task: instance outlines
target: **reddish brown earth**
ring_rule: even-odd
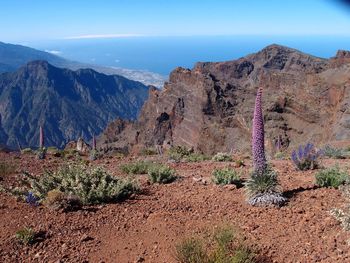
[[[4,193],[0,193],[0,262],[7,262],[143,262],[160,262],[169,263],[176,262],[173,256],[175,244],[183,238],[212,227],[228,223],[235,225],[241,229],[251,244],[254,244],[259,253],[267,258],[266,262],[292,263],[299,262],[350,262],[350,253],[347,241],[350,237],[350,233],[344,232],[339,224],[329,213],[330,208],[341,207],[345,202],[339,190],[313,187],[314,172],[299,172],[294,169],[289,161],[272,161],[273,166],[278,170],[283,189],[290,198],[288,204],[281,208],[258,208],[249,206],[244,199],[244,190],[217,186],[210,182],[211,173],[214,168],[233,165],[233,163],[220,163],[208,161],[199,163],[185,163],[171,164],[176,170],[181,179],[167,185],[149,185],[145,175],[139,176],[143,192],[130,200],[115,204],[87,207],[81,211],[66,213],[54,212],[44,207],[32,207]],[[0,159],[18,163],[17,174],[6,175],[2,184],[14,183],[20,170],[27,170],[36,174],[41,174],[43,169],[56,167],[62,160],[54,157],[41,161],[27,154],[18,157],[14,154],[0,153]],[[27,225],[38,231],[42,231],[43,240],[31,246],[24,246],[17,243],[14,237],[15,231]],[[123,176],[118,167],[131,159],[108,158],[95,161],[117,176]],[[208,183],[195,181],[193,177],[203,177]],[[323,164],[327,167],[336,161],[326,159]],[[250,169],[249,165],[242,169],[246,175]],[[339,163],[343,166],[348,164],[349,160],[343,160]]]

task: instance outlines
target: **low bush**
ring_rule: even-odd
[[[219,154],[218,152],[215,156],[214,155],[212,159],[213,161],[222,162],[228,162],[232,161],[232,156],[230,154],[226,153],[219,152]]]
[[[330,211],[333,216],[340,222],[344,230],[349,231],[350,231],[350,185],[346,185],[339,188],[341,189],[343,196],[344,196],[346,201],[345,208],[343,209],[335,208]]]
[[[32,228],[24,227],[26,228],[21,229],[16,232],[15,236],[19,242],[25,245],[30,245],[34,243],[35,237],[35,233]]]
[[[193,149],[189,149],[184,146],[173,146],[175,147],[171,147],[168,152],[169,159],[173,160],[177,162],[181,161],[182,160],[186,157],[193,153],[194,152]]]
[[[203,237],[191,237],[184,240],[175,246],[175,259],[182,263],[227,263],[253,263],[257,262],[257,257],[253,250],[244,242],[242,237],[235,232],[232,227],[222,227],[212,233],[210,233]]]
[[[319,171],[315,176],[316,182],[317,185],[321,187],[332,187],[337,188],[341,185],[346,184],[344,183],[349,182],[349,176],[347,172],[340,169],[338,165]]]
[[[29,190],[37,197],[41,200],[44,200],[47,196],[49,192],[56,189],[70,196],[76,196],[84,204],[93,204],[117,201],[126,198],[138,190],[138,188],[135,182],[129,178],[125,179],[120,179],[110,175],[100,167],[94,168],[90,168],[85,165],[66,165],[55,171],[46,171],[42,176],[38,177],[32,175],[28,173],[24,173],[24,176],[30,188]]]
[[[54,189],[54,190],[49,191],[43,202],[44,205],[51,209],[60,211],[60,210],[65,212],[78,210],[81,208],[82,204],[80,200],[77,196],[69,195],[66,194],[58,190]]]
[[[339,159],[345,159],[349,156],[349,152],[343,149],[333,147],[329,145],[326,145],[323,149],[323,155],[330,158]]]
[[[224,168],[222,169],[215,169],[212,174],[212,180],[215,184],[224,185],[230,184],[234,184],[237,186],[241,186],[242,184],[242,182],[240,176],[234,169],[230,168]]]
[[[203,154],[197,153],[192,153],[190,154],[184,158],[185,161],[190,162],[199,162],[209,160],[211,159],[207,156]]]
[[[160,164],[158,165],[152,165],[148,171],[148,176],[151,183],[157,183],[164,184],[173,182],[176,178],[175,174],[175,170],[165,165]]]
[[[149,169],[152,165],[155,165],[151,162],[147,161],[137,161],[137,162],[121,165],[121,169],[124,173],[131,174],[147,174]]]
[[[298,148],[298,150],[294,150],[292,153],[291,158],[293,162],[297,169],[304,171],[304,170],[308,170],[317,169],[319,166],[318,159],[321,155],[323,151],[317,151],[312,143],[307,143],[304,148],[301,144]]]

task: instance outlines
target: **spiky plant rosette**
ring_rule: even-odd
[[[280,206],[284,204],[286,200],[282,195],[279,186],[277,178],[277,173],[268,166],[265,155],[264,140],[264,125],[262,107],[262,88],[259,88],[257,94],[255,104],[253,122],[252,145],[253,164],[254,170],[250,177],[245,184],[248,199],[248,203],[254,206],[264,206],[275,205]]]
[[[245,183],[247,199],[248,203],[254,206],[282,206],[287,200],[282,194],[282,190],[278,182],[277,177],[277,172],[273,170],[269,165],[263,173],[254,171],[249,179]]]

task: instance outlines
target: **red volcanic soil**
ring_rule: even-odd
[[[273,166],[279,173],[279,178],[285,193],[290,197],[287,205],[281,208],[259,208],[250,206],[244,201],[244,188],[224,187],[214,185],[210,180],[212,169],[233,165],[233,163],[221,163],[208,161],[198,163],[187,163],[169,164],[175,168],[180,179],[168,185],[149,185],[145,175],[139,176],[143,191],[131,199],[118,203],[87,207],[79,211],[66,213],[56,212],[42,206],[32,207],[5,193],[0,193],[0,262],[148,262],[155,263],[160,262],[169,263],[176,262],[174,255],[174,245],[184,238],[209,228],[228,223],[239,227],[247,239],[268,262],[277,262],[281,263],[296,262],[350,262],[350,252],[347,241],[350,237],[350,233],[344,232],[339,224],[329,213],[330,209],[342,206],[345,201],[339,190],[314,187],[314,172],[299,172],[294,169],[289,161],[272,161]],[[63,162],[61,158],[51,157],[45,160],[36,160],[34,156],[0,153],[1,161],[16,162],[18,166],[16,173],[4,176],[2,184],[15,183],[21,170],[25,170],[40,175],[44,169],[53,168]],[[28,225],[36,231],[42,233],[42,240],[30,246],[19,245],[14,237],[15,231]],[[120,164],[130,161],[131,159],[107,158],[93,162],[104,167],[116,176],[123,176],[119,168]],[[336,161],[325,160],[323,165],[328,166]],[[341,159],[340,166],[345,166],[349,161]],[[249,165],[243,168],[243,172],[249,174]],[[206,180],[197,181],[194,177],[202,177]]]

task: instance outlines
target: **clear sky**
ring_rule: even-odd
[[[155,36],[225,35],[333,35],[345,35],[350,36],[350,10],[335,0],[183,0],[0,0],[0,41],[9,42],[16,42],[85,37],[85,38],[130,36],[136,35]]]

